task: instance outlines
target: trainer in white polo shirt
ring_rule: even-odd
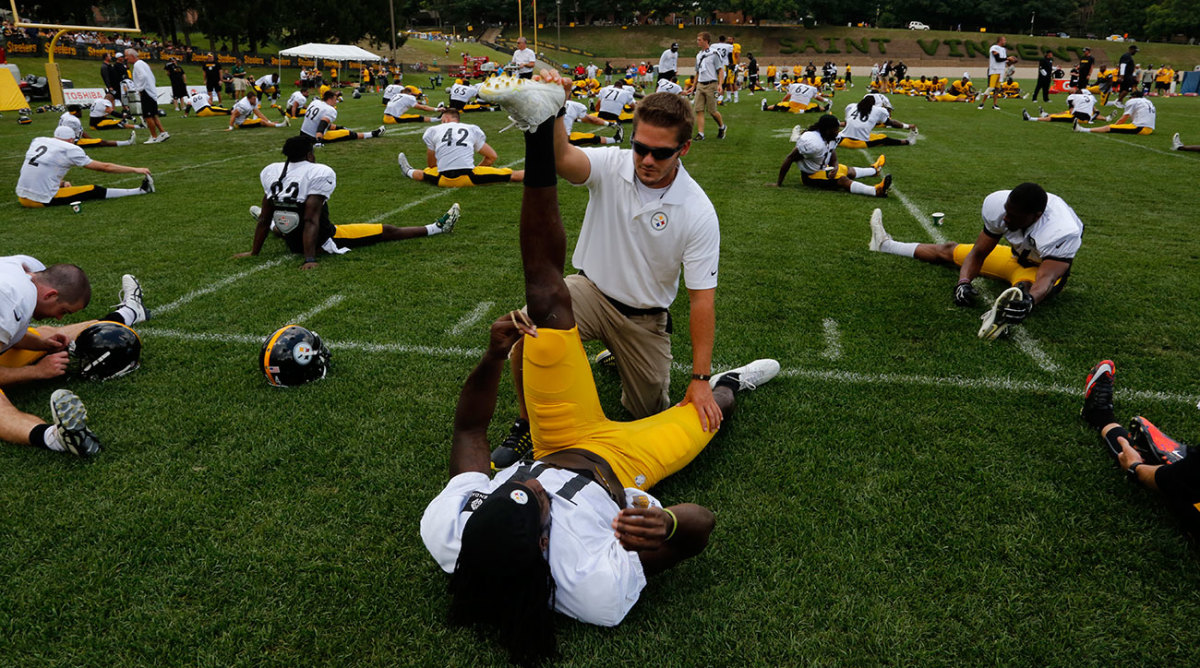
[[[520,78],[532,78],[534,68],[536,61],[536,55],[531,49],[527,48],[527,43],[525,37],[520,37],[517,42],[517,49],[513,52],[512,64]]]

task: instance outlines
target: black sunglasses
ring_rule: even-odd
[[[661,147],[651,147],[635,140],[631,140],[631,147],[637,155],[642,156],[649,154],[656,160],[660,161],[668,159],[680,151],[686,143],[686,141],[673,148]]]

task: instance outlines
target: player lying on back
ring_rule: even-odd
[[[1001,294],[989,311],[984,314],[979,336],[988,340],[995,339],[1026,319],[1035,305],[1040,304],[1064,288],[1075,256],[1080,247],[1084,226],[1073,210],[1059,197],[1048,193],[1037,184],[1024,182],[1011,190],[993,192],[985,198],[982,207],[983,228],[974,244],[945,243],[937,244],[896,242],[883,228],[881,211],[876,209],[871,219],[870,250],[914,258],[928,263],[959,266],[959,276],[953,292],[953,302],[960,307],[973,307],[979,293],[971,282],[979,276],[1003,280],[1012,286]],[[1011,246],[998,245],[1000,238],[1007,240]]]

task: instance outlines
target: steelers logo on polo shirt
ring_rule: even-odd
[[[666,214],[660,211],[655,213],[651,218],[651,222],[652,228],[656,231],[662,231],[668,225],[668,218]]]

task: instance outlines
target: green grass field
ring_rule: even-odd
[[[758,97],[727,107],[729,138],[694,144],[684,163],[713,199],[724,230],[715,363],[722,370],[762,356],[779,359],[785,372],[742,400],[737,415],[695,463],[654,490],[665,503],[696,502],[714,509],[718,524],[707,552],[651,582],[622,626],[607,630],[562,620],[560,641],[564,666],[613,662],[652,665],[1194,665],[1200,656],[1185,627],[1200,611],[1197,557],[1159,501],[1125,481],[1077,417],[1084,374],[1100,358],[1117,360],[1119,417],[1143,414],[1185,441],[1199,428],[1195,296],[1200,287],[1194,196],[1199,156],[1168,151],[1173,131],[1200,142],[1200,102],[1157,98],[1159,132],[1149,137],[1083,136],[1060,124],[1019,123],[1020,102],[1006,102],[1001,113],[907,98],[895,100],[895,118],[920,125],[925,141],[885,152],[896,193],[886,201],[804,189],[795,170],[783,189],[772,188],[792,124],[815,118],[760,113]],[[6,390],[17,407],[46,417],[48,395],[62,385],[82,395],[106,450],[91,462],[16,446],[0,447],[0,610],[8,665],[493,665],[505,660],[495,646],[446,625],[445,578],[419,541],[418,518],[446,480],[452,412],[461,383],[478,358],[490,320],[523,302],[517,236],[519,186],[441,191],[401,178],[394,155],[421,156],[420,126],[397,126],[382,139],[326,146],[317,155],[340,175],[331,209],[334,221],[427,224],[458,200],[464,213],[455,234],[359,249],[305,272],[277,239],[257,259],[230,259],[250,247],[260,169],[275,160],[289,129],[224,132],[224,118],[164,118],[168,143],[91,151],[93,158],[154,169],[157,194],[84,205],[83,211],[21,209],[11,193],[28,140],[52,131],[52,114],[19,127],[7,113],[0,126],[5,252],[82,265],[93,279],[94,303],[71,320],[99,317],[115,302],[121,273],[136,273],[157,316],[143,326],[143,369],[103,385],[65,379]],[[951,305],[955,271],[867,251],[869,214],[877,205],[898,240],[975,239],[984,195],[1034,180],[1072,204],[1088,227],[1068,289],[1033,313],[1018,339],[986,344],[975,337],[980,312]],[[254,361],[267,334],[300,317],[333,345],[333,369],[325,381],[289,391],[268,388]],[[523,158],[521,138],[495,113],[467,116],[486,130],[503,166]],[[341,106],[346,125],[370,130],[382,116],[373,94]],[[562,184],[561,206],[572,248],[588,193]],[[676,301],[675,357],[688,364],[687,300]],[[621,420],[615,373],[596,369],[601,400]],[[134,188],[139,179],[74,170],[71,181]],[[492,434],[498,442],[514,412],[512,388],[505,381]],[[864,166],[877,154],[842,150],[842,162]],[[673,396],[682,396],[688,370],[673,375]],[[944,228],[926,226],[933,210],[946,212]]]

